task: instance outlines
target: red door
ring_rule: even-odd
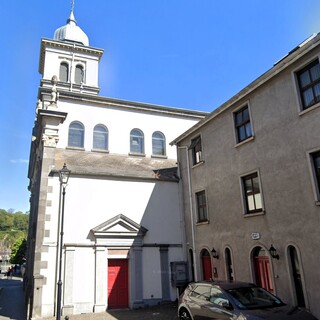
[[[109,259],[108,262],[108,309],[121,308],[128,308],[129,295],[128,292],[128,260],[124,259]]]
[[[258,257],[254,257],[255,267],[256,281],[258,285],[272,293],[274,292],[273,287],[271,274],[269,257],[263,256],[256,256]]]
[[[203,255],[202,257],[203,275],[203,280],[211,280],[212,278],[212,271],[211,260],[210,256],[206,255]]]

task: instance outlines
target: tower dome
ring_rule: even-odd
[[[71,10],[70,16],[67,21],[67,24],[57,29],[54,34],[54,40],[69,42],[73,42],[82,44],[86,46],[89,46],[89,41],[88,37],[79,26],[77,26],[73,11],[73,6]]]

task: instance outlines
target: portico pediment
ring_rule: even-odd
[[[90,230],[92,235],[96,238],[132,238],[132,239],[145,237],[144,236],[148,230],[139,224],[122,214],[120,214],[108,220],[94,228]]]

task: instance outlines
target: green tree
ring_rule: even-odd
[[[9,214],[3,210],[1,210],[0,213],[0,230],[4,230],[11,229],[13,226],[13,218],[12,214]]]
[[[26,239],[24,238],[20,238],[13,244],[11,253],[10,262],[14,264],[22,264],[24,261],[26,253],[27,245]]]
[[[25,231],[25,233],[28,229],[28,225],[29,215],[24,214],[20,212],[15,212],[17,213],[13,214],[13,228],[18,230]]]

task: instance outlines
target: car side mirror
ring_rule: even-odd
[[[221,304],[222,307],[227,310],[232,310],[233,308],[229,301],[227,299],[225,302],[224,300]]]

